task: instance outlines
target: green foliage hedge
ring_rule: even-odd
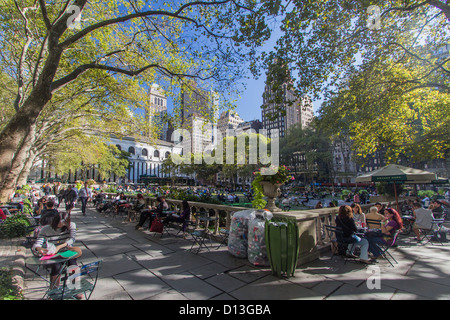
[[[11,269],[9,268],[1,268],[0,271],[0,300],[20,300],[24,299],[22,293],[18,287],[14,285],[13,280],[13,274]]]
[[[19,237],[27,235],[28,230],[28,226],[30,226],[30,223],[26,216],[22,214],[18,214],[9,217],[2,223],[0,225],[0,238],[12,238]]]

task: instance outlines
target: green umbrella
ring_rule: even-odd
[[[396,190],[396,183],[418,183],[416,184],[425,183],[429,181],[437,180],[437,177],[435,173],[418,169],[403,166],[395,164],[389,164],[389,165],[360,176],[356,177],[356,182],[390,182],[394,183],[394,189],[397,207],[397,211],[399,211],[398,200],[398,196]]]

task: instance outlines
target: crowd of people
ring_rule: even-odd
[[[412,230],[415,235],[415,240],[420,243],[423,239],[423,231],[427,231],[434,232],[433,238],[439,237],[439,241],[443,242],[447,242],[446,233],[450,229],[444,230],[439,233],[433,229],[433,221],[436,222],[436,219],[442,219],[442,223],[445,217],[444,206],[450,207],[448,203],[444,200],[431,200],[428,208],[424,208],[423,199],[407,200],[402,207],[403,215],[393,208],[384,205],[378,202],[373,205],[366,215],[358,203],[354,203],[340,206],[336,220],[336,226],[340,227],[343,233],[342,241],[348,244],[344,252],[340,253],[352,258],[359,258],[360,263],[370,264],[376,262],[382,253],[379,245],[390,246],[395,243],[396,237],[403,229],[405,219],[411,221],[412,225]],[[360,252],[359,257],[354,255],[354,249],[358,247]]]
[[[351,206],[345,205],[339,207],[339,212],[336,218],[336,225],[342,229],[343,235],[343,239],[348,245],[345,253],[348,257],[359,258],[353,254],[356,246],[360,248],[359,262],[366,264],[376,263],[378,259],[383,255],[379,245],[392,245],[395,240],[397,232],[403,228],[403,220],[399,213],[394,208],[384,208],[380,203],[370,208],[371,217],[380,222],[373,226],[376,228],[370,229],[366,228],[366,217],[358,204],[354,203]],[[363,232],[366,230],[371,230],[370,232]]]

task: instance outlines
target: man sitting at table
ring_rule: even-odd
[[[373,220],[382,221],[384,218],[384,216],[378,213],[378,208],[375,206],[374,206],[369,209],[369,213],[365,215],[366,221],[368,220],[366,219]],[[372,223],[367,222],[367,227],[370,229],[379,229],[381,225]]]
[[[422,204],[418,202],[414,202],[413,207],[413,216],[414,214],[415,221],[413,225],[413,230],[416,236],[416,241],[422,241],[421,236],[420,229],[424,229],[429,230],[432,228],[432,223],[433,217],[432,212],[433,211],[422,208]]]
[[[433,200],[428,208],[432,210],[433,216],[436,219],[441,219],[444,211],[442,205],[441,207],[441,202],[437,200]]]
[[[141,211],[140,219],[138,224],[135,227],[136,231],[137,230],[142,227],[146,220],[147,220],[148,217],[150,221],[149,228],[150,229],[152,223],[155,215],[157,215],[162,216],[163,212],[169,208],[167,202],[166,202],[164,197],[158,197],[157,200],[160,204],[156,207],[153,207],[149,210],[145,210]]]

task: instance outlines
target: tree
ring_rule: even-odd
[[[388,1],[352,1],[332,0],[328,1],[301,1],[290,3],[284,8],[281,35],[274,50],[265,56],[265,64],[268,69],[268,85],[281,89],[283,84],[295,89],[297,95],[310,94],[317,98],[322,97],[326,100],[320,111],[324,126],[334,131],[335,137],[341,129],[350,138],[355,152],[361,157],[385,148],[389,150],[388,161],[395,161],[402,153],[419,158],[444,157],[448,149],[448,138],[449,131],[448,114],[445,109],[450,91],[450,70],[449,37],[450,6],[447,2],[430,0]],[[278,95],[272,99],[280,99],[283,90],[278,90]],[[380,10],[379,14],[369,6],[374,6]],[[374,21],[380,23],[379,29]]]
[[[328,132],[336,139],[341,135],[351,140],[356,157],[364,158],[382,149],[387,161],[391,162],[402,158],[409,162],[446,158],[450,149],[450,144],[448,138],[450,131],[450,94],[429,88],[416,89],[406,92],[385,84],[394,78],[407,78],[412,74],[418,71],[419,67],[401,67],[388,60],[386,61],[375,61],[364,66],[359,72],[355,72],[339,89],[338,93],[325,103],[321,108],[319,117],[322,129],[333,128],[334,133]]]
[[[332,169],[333,165],[332,160],[331,141],[328,136],[316,128],[310,127],[303,129],[299,124],[290,128],[287,132],[286,136],[281,139],[280,144],[280,148],[281,162],[291,169],[291,174],[294,174],[298,177],[303,176],[303,182],[306,184],[311,182],[330,179],[332,175]],[[311,126],[315,126],[312,122]]]
[[[164,175],[168,175],[169,176],[171,180],[172,186],[174,186],[177,177],[176,175],[180,170],[181,165],[173,162],[171,153],[169,156],[163,160],[162,164],[161,165],[161,171]]]
[[[108,179],[112,173],[118,176],[124,176],[129,165],[129,161],[127,159],[115,145],[107,145],[106,143],[99,141],[98,137],[83,136],[74,137],[64,141],[47,152],[50,152],[42,158],[48,161],[55,169],[55,173],[62,175],[72,172],[80,171],[81,180],[87,181],[87,173],[95,169],[102,178],[102,180]]]
[[[187,79],[196,79],[215,88],[219,92],[224,88],[229,88],[242,74],[241,68],[262,42],[267,39],[270,33],[265,23],[266,17],[262,14],[273,7],[268,4],[257,5],[254,1],[235,1],[229,0],[184,2],[175,4],[173,8],[168,4],[159,5],[129,0],[109,1],[66,0],[59,2],[4,0],[0,6],[0,26],[2,37],[0,44],[0,71],[7,74],[16,84],[13,106],[15,113],[2,127],[0,135],[0,192],[4,189],[4,184],[9,173],[18,174],[33,147],[39,119],[53,100],[60,100],[68,94],[77,92],[86,99],[97,97],[95,92],[84,92],[83,88],[101,88],[105,91],[116,91],[112,98],[119,96],[119,86],[126,96],[128,88],[156,81],[162,82],[170,89],[184,87]],[[117,102],[106,95],[100,105],[106,111]],[[73,23],[77,11],[81,12],[80,29]],[[0,195],[4,199],[4,193]]]
[[[280,28],[282,33],[273,51],[264,56],[264,62],[268,69],[268,79],[270,84],[278,87],[287,82],[291,76],[295,80],[288,84],[295,88],[299,96],[311,92],[317,99],[322,93],[327,98],[339,84],[360,67],[373,60],[392,59],[394,64],[419,66],[418,71],[404,78],[400,75],[389,80],[388,85],[409,91],[424,88],[438,88],[448,93],[450,89],[449,77],[450,75],[448,50],[444,48],[449,42],[450,5],[441,1],[430,0],[388,1],[354,1],[332,0],[330,1],[301,1],[290,3],[283,8],[283,20]],[[369,7],[375,5],[380,9],[380,14],[373,14]],[[373,28],[373,21],[379,21],[380,28]]]

